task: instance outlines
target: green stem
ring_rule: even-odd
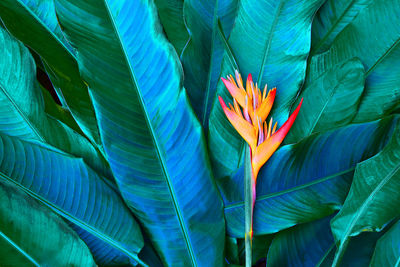
[[[252,267],[252,246],[253,214],[255,199],[255,181],[252,169],[251,160],[251,149],[247,145],[245,153],[245,164],[244,187],[245,209],[245,247],[246,267]]]

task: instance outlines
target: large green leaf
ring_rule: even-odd
[[[276,87],[277,92],[272,115],[280,126],[287,118],[295,97],[304,80],[307,56],[310,48],[311,21],[314,14],[323,1],[319,0],[302,1],[296,0],[245,0],[240,1],[234,27],[229,38],[229,44],[244,79],[251,73],[254,79],[262,88],[267,83],[269,88]],[[227,120],[216,97],[212,107],[209,123],[209,144],[211,157],[217,178],[231,175],[241,163],[243,142],[241,138]],[[231,58],[225,53],[222,65],[221,77],[233,73],[235,66],[231,65]],[[231,102],[231,97],[221,81],[219,81],[217,89],[217,95],[221,95],[225,101]]]
[[[5,181],[0,181],[0,261],[2,266],[96,266],[88,248],[85,244],[71,228],[58,216],[18,189],[10,183]]]
[[[44,111],[43,97],[35,76],[36,72],[34,61],[27,48],[15,39],[4,30],[0,28],[0,56],[1,60],[0,69],[0,132],[26,139],[33,139],[50,144],[66,152],[82,158],[92,167],[96,170],[110,178],[107,164],[99,152],[92,146],[88,140],[71,129],[61,122],[47,115]]]
[[[357,17],[353,20],[347,26],[335,39],[331,47],[326,53],[313,57],[312,61],[315,67],[311,66],[309,75],[311,80],[336,64],[350,58],[357,57],[363,62],[366,70],[366,76],[365,89],[360,104],[357,115],[353,121],[356,122],[363,122],[377,119],[391,112],[396,106],[400,99],[400,25],[398,22],[398,15],[400,11],[400,2],[396,0],[376,0],[367,7],[361,10]]]
[[[0,177],[6,179],[10,179],[26,190],[31,191],[70,215],[75,217],[107,237],[112,238],[124,248],[134,254],[139,252],[143,245],[143,241],[139,227],[117,192],[106,184],[100,176],[84,164],[83,160],[53,149],[5,135],[0,133]],[[96,260],[100,264],[109,264],[113,262],[126,263],[128,259],[112,247],[100,241],[96,238],[83,230],[77,229],[78,233],[91,249]]]
[[[291,266],[295,267],[304,266],[317,266],[318,263],[330,249],[334,242],[332,234],[330,230],[330,220],[333,216],[329,216],[319,220],[305,224],[299,225],[276,234],[268,251],[267,266]]]
[[[338,64],[325,72],[317,79],[309,83],[307,83],[301,93],[295,106],[299,103],[300,99],[304,99],[300,112],[288,135],[285,140],[285,143],[293,143],[315,132],[322,132],[342,126],[350,123],[356,114],[360,98],[364,88],[364,67],[358,59],[351,59],[342,64]]]
[[[374,0],[328,0],[318,11],[313,21],[312,28],[312,34],[311,39],[312,43],[311,54],[319,53],[328,50],[339,33],[356,18],[358,14],[370,4]]]
[[[352,125],[318,135],[312,135],[298,143],[281,147],[269,160],[260,172],[257,181],[257,198],[254,211],[254,234],[258,235],[276,232],[295,225],[315,220],[331,214],[340,208],[346,197],[350,186],[353,172],[356,164],[374,155],[381,150],[391,135],[393,126],[397,124],[397,120],[390,117],[383,120],[369,123]],[[243,168],[239,170],[234,176],[220,179],[220,188],[225,204],[225,214],[228,234],[235,237],[244,237]]]
[[[358,234],[364,231],[378,231],[384,227],[390,220],[398,216],[400,209],[400,199],[398,195],[400,188],[400,128],[397,128],[392,137],[388,145],[376,156],[357,165],[352,185],[343,207],[337,215],[332,221],[332,231],[338,245],[338,249],[335,258],[334,264],[338,264],[346,248],[349,238]]]
[[[187,43],[189,39],[189,34],[186,28],[183,15],[183,6],[184,0],[154,0],[155,4],[156,4],[158,13],[160,17],[160,22],[162,23],[163,27],[168,39],[175,48],[176,52],[177,52],[179,56]]]
[[[80,76],[78,67],[72,47],[68,44],[58,24],[53,0],[5,0],[0,2],[0,16],[9,31],[15,36],[38,53],[44,60],[46,64],[49,77],[57,90],[61,100],[65,100],[68,107],[82,129],[88,137],[96,143],[100,143],[98,131],[93,107],[90,100],[87,87]],[[18,20],[18,24],[14,22]]]
[[[400,221],[399,221],[388,230],[378,241],[376,245],[375,251],[372,258],[370,266],[377,266],[375,267],[384,266],[399,266],[400,262]]]
[[[238,0],[209,0],[205,1],[191,0],[184,1],[184,13],[186,24],[190,33],[190,39],[185,48],[182,54],[182,62],[185,74],[185,87],[187,88],[190,99],[196,113],[203,125],[207,128],[209,115],[213,101],[215,97],[216,87],[220,77],[221,66],[224,49],[223,42],[219,36],[218,19],[223,27],[222,31],[228,36],[233,26],[238,4]]]
[[[224,232],[223,205],[218,191],[213,181],[202,129],[191,108],[182,84],[182,73],[176,53],[160,32],[154,4],[150,1],[117,1],[113,0],[101,1],[94,0],[78,1],[58,0],[56,6],[58,17],[68,36],[77,46],[80,70],[84,78],[88,83],[98,119],[100,132],[105,151],[120,190],[126,202],[142,223],[164,264],[174,266],[179,265],[184,266],[223,265]]]

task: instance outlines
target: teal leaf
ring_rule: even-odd
[[[372,267],[385,266],[398,266],[400,262],[400,221],[396,221],[398,222],[392,226],[377,242],[370,266]]]
[[[190,34],[190,38],[181,56],[185,75],[184,83],[195,112],[204,127],[208,128],[208,120],[212,104],[215,97],[216,87],[220,77],[222,59],[224,52],[224,46],[219,34],[218,19],[222,26],[225,36],[229,36],[229,34],[232,29],[237,10],[238,0],[209,0],[205,1],[189,0],[184,1],[184,13],[186,24]]]
[[[279,266],[317,266],[321,259],[330,249],[334,243],[333,237],[330,228],[330,220],[333,216],[329,216],[318,220],[304,224],[301,224],[283,231],[276,234],[272,242],[268,252],[267,265],[268,267]]]
[[[100,143],[94,110],[90,100],[87,87],[80,76],[77,62],[75,57],[74,50],[66,40],[57,21],[54,4],[53,0],[5,0],[0,2],[0,15],[7,28],[11,33],[41,56],[44,61],[47,72],[61,100],[69,109],[83,131],[94,143]],[[18,23],[14,22],[18,19]]]
[[[183,15],[183,8],[184,0],[155,0],[155,2],[160,19],[162,25],[169,41],[174,47],[179,56],[187,43],[189,39],[189,34],[186,28]]]
[[[398,104],[400,97],[400,61],[400,25],[398,22],[398,15],[400,11],[400,2],[393,0],[376,0],[367,7],[361,10],[357,17],[342,30],[335,39],[331,47],[326,53],[313,57],[311,62],[316,68],[310,68],[309,77],[319,76],[325,70],[330,68],[336,64],[350,58],[356,57],[360,59],[365,66],[366,74],[365,88],[357,114],[353,121],[356,122],[363,122],[375,120],[389,114]]]
[[[288,117],[290,109],[295,100],[296,95],[304,80],[306,69],[306,62],[311,43],[310,39],[312,18],[323,1],[319,0],[304,1],[292,0],[275,1],[271,0],[240,0],[235,24],[230,34],[228,42],[244,80],[250,72],[255,80],[262,89],[266,83],[270,89],[276,86],[277,92],[273,110],[271,114],[279,128]],[[238,166],[242,165],[243,149],[243,141],[226,118],[216,97],[213,102],[209,122],[209,142],[210,154],[217,178],[228,176],[235,172]],[[234,67],[226,52],[222,64],[221,77],[234,73]],[[216,94],[222,96],[227,103],[233,101],[227,90],[221,81],[218,84]]]
[[[393,126],[397,124],[397,120],[390,117],[383,120],[361,124],[357,124],[344,127],[318,135],[312,135],[296,144],[283,146],[272,156],[261,170],[257,182],[257,198],[254,211],[254,234],[259,235],[277,232],[300,223],[309,222],[329,215],[340,208],[345,199],[350,187],[352,177],[356,164],[378,153],[387,142],[391,135]],[[243,168],[239,170],[233,177],[222,178],[219,182],[225,205],[225,216],[227,224],[227,231],[230,236],[237,237],[243,237],[244,229],[243,180]]]
[[[355,236],[365,231],[380,231],[389,221],[398,216],[399,212],[400,199],[398,195],[400,188],[400,128],[397,127],[390,141],[384,149],[377,155],[369,159],[358,164],[354,175],[354,179],[348,195],[342,208],[332,221],[331,226],[338,248],[333,265],[339,264],[351,236]]]
[[[322,132],[349,124],[353,119],[357,111],[361,96],[364,89],[364,67],[358,59],[351,59],[341,64],[338,64],[325,72],[318,78],[311,82],[306,84],[296,102],[295,107],[299,104],[300,99],[304,98],[300,113],[285,139],[285,143],[294,143],[311,134],[317,132]]]
[[[70,215],[77,218],[104,235],[112,238],[122,246],[133,253],[138,253],[143,245],[143,241],[139,227],[117,192],[106,184],[103,179],[92,170],[80,159],[51,148],[21,140],[15,137],[0,134],[0,178],[12,180],[26,190],[31,191]],[[114,248],[100,242],[92,236],[78,229],[78,232],[92,251],[96,261],[100,264],[107,264],[114,261],[118,255]],[[102,249],[101,253],[96,253],[97,249]]]
[[[357,17],[359,13],[365,9],[374,0],[327,0],[318,11],[313,21],[312,28],[312,38],[311,36],[312,46],[310,54],[314,55],[328,50],[339,33]]]
[[[0,65],[0,132],[25,139],[36,140],[47,143],[75,156],[81,157],[94,169],[100,173],[105,175],[111,177],[107,164],[102,156],[92,145],[88,140],[74,131],[63,123],[47,115],[44,110],[45,107],[40,87],[36,80],[36,68],[32,57],[27,48],[15,39],[4,30],[0,28],[0,57],[3,61]]]
[[[57,215],[47,208],[41,205],[36,201],[10,183],[5,181],[0,181],[0,257],[2,266],[96,266],[89,249],[73,230]]]
[[[95,0],[82,2],[59,0],[56,5],[58,17],[72,43],[77,45],[79,65],[82,76],[88,82],[98,120],[100,133],[107,157],[123,198],[142,224],[165,265],[203,266],[212,264],[218,266],[223,264],[223,247],[225,243],[225,225],[223,215],[223,204],[218,191],[213,181],[202,129],[191,108],[185,91],[182,85],[182,73],[176,53],[161,33],[154,4],[150,1],[119,1],[109,0],[100,2]]]

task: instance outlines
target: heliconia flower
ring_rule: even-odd
[[[236,69],[235,73],[236,82],[231,75],[226,78],[220,78],[223,82],[233,98],[233,107],[230,103],[228,108],[223,100],[219,95],[219,100],[225,114],[230,122],[237,131],[249,145],[251,149],[251,159],[254,178],[256,181],[259,170],[278,148],[287,134],[294,122],[299,112],[303,99],[293,113],[278,131],[276,131],[277,123],[272,127],[272,117],[268,124],[266,120],[272,108],[276,93],[276,87],[267,92],[267,85],[265,85],[263,92],[259,89],[257,84],[254,85],[251,74],[249,74],[246,83],[246,89],[244,88],[241,76]]]

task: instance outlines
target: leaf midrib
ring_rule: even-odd
[[[37,130],[28,118],[27,116],[20,108],[15,102],[12,97],[8,94],[7,90],[3,89],[5,88],[1,82],[0,80],[0,89],[4,94],[10,102],[17,112],[27,124],[29,127],[37,137],[40,140],[38,141],[46,142],[44,137],[41,135],[39,130]]]
[[[343,171],[318,179],[302,185],[297,186],[277,192],[272,193],[264,195],[256,199],[256,203],[262,201],[289,193],[303,189],[307,188],[312,186],[335,178],[341,175],[351,172],[355,170],[355,167],[351,167]],[[229,210],[231,209],[240,207],[244,205],[243,201],[240,202],[232,204],[226,206],[224,210]]]
[[[155,132],[151,123],[151,121],[145,105],[143,97],[139,89],[139,85],[138,83],[123,42],[117,26],[115,22],[107,0],[102,0],[105,6],[110,20],[112,24],[114,30],[118,38],[119,43],[130,72],[131,80],[134,86],[133,87],[137,94],[145,119],[148,129],[149,129],[151,138],[161,166],[160,166],[164,175],[172,200],[175,211],[177,214],[178,220],[181,227],[182,233],[184,237],[186,246],[187,248],[193,265],[197,267],[197,264],[186,226],[174,191],[171,179],[168,172],[164,157],[163,157],[160,146],[158,143]]]
[[[374,200],[376,196],[379,192],[390,180],[400,169],[400,163],[398,163],[394,168],[394,169],[389,172],[381,182],[379,182],[377,186],[374,189],[364,201],[360,208],[356,210],[358,211],[356,215],[352,217],[350,224],[349,223],[347,228],[346,226],[345,232],[341,239],[340,245],[336,254],[334,262],[338,262],[337,261],[341,256],[346,246],[343,246],[347,241],[349,237],[350,233],[358,220],[364,213],[368,207],[370,203]]]
[[[141,260],[139,258],[137,255],[132,253],[126,249],[117,242],[112,238],[78,218],[74,216],[68,212],[60,208],[43,197],[27,188],[21,184],[17,181],[11,178],[0,170],[0,178],[6,181],[10,182],[16,186],[24,192],[44,205],[49,208],[54,212],[59,215],[75,224],[101,240],[130,257],[136,261],[143,266],[149,266]]]
[[[36,261],[26,252],[17,244],[10,238],[1,231],[1,228],[0,230],[0,238],[3,238],[5,240],[18,251],[27,259],[34,265],[38,267],[40,267],[40,264]]]
[[[76,63],[77,60],[74,54],[71,53],[71,52],[65,45],[58,37],[54,32],[50,30],[46,24],[33,12],[32,11],[25,3],[21,2],[21,0],[17,0],[17,3],[29,13],[30,13],[33,18],[54,38],[61,46],[66,52],[67,54],[73,58]]]

